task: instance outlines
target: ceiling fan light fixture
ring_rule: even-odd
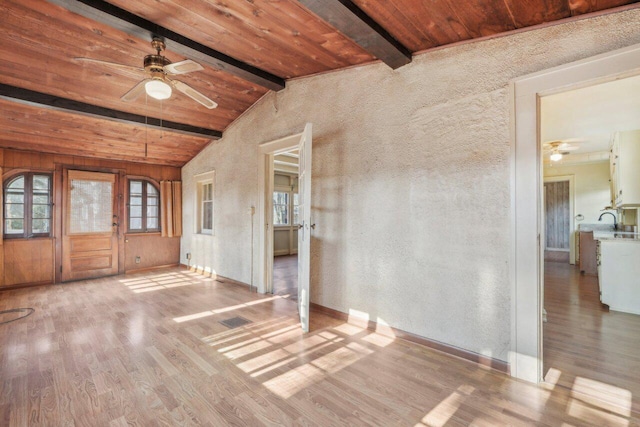
[[[158,79],[154,79],[149,81],[145,84],[145,90],[148,95],[158,100],[164,100],[170,98],[172,93],[172,89],[170,85],[163,81]]]
[[[554,150],[550,156],[550,160],[555,162],[560,161],[563,157],[563,156],[559,151],[555,150]]]

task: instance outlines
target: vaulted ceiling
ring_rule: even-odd
[[[3,0],[0,5],[0,147],[181,166],[186,163],[269,90],[280,90],[286,86],[286,80],[381,60],[395,69],[411,61],[412,54],[456,42],[495,35],[530,26],[614,8],[635,2],[627,0],[466,0],[460,3],[449,0],[248,0],[136,0]],[[119,98],[146,76],[141,71],[77,59],[88,58],[142,68],[143,57],[154,52],[149,42],[155,34],[167,42],[166,58],[174,62],[190,58],[204,66],[204,70],[178,76],[180,80],[214,100],[219,107],[209,110],[177,91],[166,102],[143,96],[129,103]]]

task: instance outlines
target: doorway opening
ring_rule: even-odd
[[[640,245],[637,232],[637,213],[640,198],[635,199],[635,185],[640,196],[640,175],[636,172],[635,153],[640,153],[640,103],[634,95],[640,90],[640,76],[629,76],[540,97],[540,134],[542,153],[543,182],[540,211],[543,216],[541,246],[543,262],[542,289],[544,306],[543,317],[543,380],[572,390],[586,382],[599,389],[585,392],[601,399],[614,393],[629,396],[616,404],[640,411],[640,383],[628,379],[628,373],[640,368],[640,361],[634,355],[640,352],[640,342],[633,331],[640,331],[640,289],[635,267],[640,259]],[[630,179],[623,190],[625,198],[621,203],[615,181],[621,178]],[[628,256],[619,256],[602,249],[613,248],[618,252],[624,246],[621,252]]]
[[[259,234],[258,292],[267,293],[274,293],[274,254],[276,232],[275,221],[284,222],[286,213],[291,224],[285,228],[293,229],[297,238],[297,293],[296,297],[301,327],[305,333],[309,331],[310,291],[310,243],[312,231],[316,227],[311,221],[312,124],[307,122],[302,133],[260,144],[259,149],[261,160],[259,174],[263,177],[260,181],[260,192],[262,196],[259,206]],[[293,158],[297,154],[297,185],[295,176],[291,175],[287,179],[288,186],[282,186],[282,193],[288,193],[291,197],[276,193],[276,159]],[[292,238],[289,232],[289,243]],[[292,252],[291,244],[288,252]],[[297,194],[296,201],[293,193]],[[297,211],[297,218],[293,217]],[[294,272],[289,269],[290,275]]]
[[[510,274],[512,285],[512,341],[509,363],[512,376],[531,382],[543,382],[543,350],[544,266],[542,246],[544,230],[542,226],[544,222],[542,209],[543,171],[542,144],[544,140],[540,133],[540,101],[546,96],[638,75],[640,71],[640,44],[628,47],[542,71],[514,80],[511,85],[512,107],[512,163],[511,188],[512,248],[510,262]],[[563,115],[571,115],[588,106],[581,106],[564,111]]]
[[[298,230],[301,223],[299,215],[299,153],[297,148],[292,150],[281,153],[274,156],[273,227],[273,287],[272,292],[276,295],[284,295],[296,302],[298,298]]]

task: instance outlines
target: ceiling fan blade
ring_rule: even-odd
[[[205,69],[199,64],[191,60],[187,59],[179,62],[169,64],[163,67],[166,73],[172,75],[177,75],[184,74],[196,71],[199,71]]]
[[[175,88],[186,95],[207,108],[210,109],[216,108],[218,104],[199,92],[188,85],[180,81],[174,80],[169,80]]]
[[[128,102],[136,100],[141,94],[145,92],[145,84],[152,79],[144,79],[138,83],[131,89],[121,97],[121,100]]]
[[[92,63],[114,67],[130,71],[143,72],[144,70],[143,68],[131,66],[123,64],[100,60],[91,58],[81,57],[76,57],[72,59],[75,61],[87,63]]]

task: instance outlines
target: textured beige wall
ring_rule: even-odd
[[[258,161],[257,144],[302,131],[305,121],[314,124],[312,217],[317,226],[312,244],[312,301],[342,311],[357,310],[400,329],[503,360],[510,347],[510,284],[508,279],[510,239],[510,112],[509,81],[524,75],[640,42],[640,11],[634,10],[436,51],[415,57],[411,64],[394,71],[381,63],[288,82],[286,91],[269,94],[227,130],[223,139],[213,144],[183,168],[185,224],[181,260],[186,252],[194,253],[193,263],[208,265],[218,273],[243,282],[250,282],[251,228],[250,205],[258,205]],[[193,236],[192,212],[194,188],[193,174],[216,170],[215,237]]]

